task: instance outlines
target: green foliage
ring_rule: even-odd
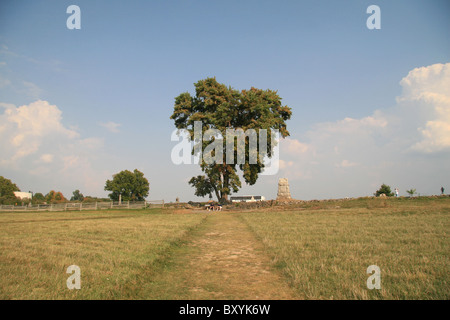
[[[120,194],[123,201],[142,201],[148,196],[149,192],[149,181],[145,178],[143,173],[136,169],[135,168],[134,172],[127,170],[122,171],[114,175],[112,180],[107,180],[104,189],[107,191],[112,191],[109,195],[110,199],[114,201],[118,201]]]
[[[73,196],[71,197],[70,201],[78,201],[82,202],[84,200],[84,196],[80,191],[80,189],[79,191],[78,189],[73,192]]]
[[[380,188],[376,191],[375,196],[381,196],[379,195],[384,194],[388,197],[390,197],[394,195],[394,194],[391,190],[390,186],[386,185],[387,184],[382,184]]]
[[[205,175],[192,178],[189,182],[196,190],[195,195],[204,196],[214,193],[220,202],[227,201],[229,195],[233,192],[237,192],[242,185],[237,173],[238,168],[242,171],[245,182],[251,185],[255,184],[259,175],[264,169],[263,157],[257,151],[255,164],[249,164],[250,154],[249,145],[250,137],[245,137],[245,164],[237,164],[238,145],[236,136],[228,144],[234,143],[234,163],[226,162],[227,129],[241,129],[245,132],[249,129],[253,129],[257,132],[261,129],[267,129],[267,157],[272,157],[274,146],[271,140],[271,129],[279,130],[280,134],[283,138],[289,135],[285,121],[291,118],[291,109],[287,106],[282,106],[281,100],[276,91],[256,89],[238,91],[217,82],[215,78],[208,78],[194,83],[196,95],[192,96],[187,92],[181,94],[175,98],[174,111],[170,118],[173,119],[177,129],[186,130],[194,144],[192,154],[197,155],[203,152],[215,139],[213,138],[209,141],[200,141],[194,135],[194,121],[202,121],[203,134],[209,129],[215,129],[219,131],[223,139],[223,159],[222,164],[215,163],[207,164],[202,156],[201,168]]]
[[[412,197],[415,193],[416,195],[416,189],[412,189],[405,191]]]
[[[2,176],[0,176],[0,204],[5,204],[9,205],[11,204],[15,204],[19,199],[15,197],[14,192],[16,191],[20,191],[16,184],[12,183],[13,182],[9,179],[5,178]]]
[[[112,200],[108,198],[101,198],[89,196],[85,196],[83,199],[83,202],[87,203],[100,202],[108,202]]]
[[[43,194],[41,193],[37,193],[33,195],[33,203],[36,204],[40,204],[44,202],[45,202],[45,198]]]
[[[204,197],[208,194],[210,199],[212,198],[212,194],[215,190],[215,186],[208,177],[200,175],[196,177],[192,177],[189,182],[189,184],[193,186],[195,189],[195,195],[200,197]]]

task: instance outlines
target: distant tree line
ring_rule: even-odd
[[[20,188],[14,183],[9,179],[0,176],[0,205],[29,205],[30,203],[35,205],[38,204],[52,204],[68,202],[69,200],[64,196],[62,192],[58,191],[52,190],[45,194],[39,192],[35,193],[32,193],[32,199],[25,199],[19,198],[15,196],[14,192],[21,192]],[[70,199],[70,201],[90,202],[111,201],[107,198],[100,198],[88,196],[84,196],[78,189],[73,192],[73,195]]]
[[[133,172],[125,170],[113,175],[112,179],[106,181],[104,191],[111,191],[108,198],[101,198],[89,196],[84,196],[79,189],[74,190],[70,202],[90,202],[115,201],[143,201],[149,195],[149,182],[139,170],[135,169]],[[39,192],[32,194],[32,199],[25,199],[17,198],[14,193],[21,191],[15,183],[0,175],[0,205],[39,204],[51,204],[69,202],[60,191],[51,190],[45,195]],[[382,195],[387,197],[391,197],[395,195],[390,186],[383,183],[378,190],[373,195],[378,197]],[[417,194],[416,189],[405,190],[411,196]],[[440,187],[441,195],[444,195],[445,187]]]
[[[139,170],[135,169],[133,172],[125,170],[113,175],[112,179],[106,181],[104,190],[111,191],[108,198],[101,198],[89,196],[84,196],[79,189],[74,190],[70,202],[89,202],[114,201],[143,201],[149,195],[149,182]],[[0,205],[44,204],[52,204],[68,202],[69,200],[60,191],[52,190],[45,194],[39,192],[32,194],[32,199],[22,199],[15,196],[14,192],[21,192],[20,188],[9,179],[0,176]]]

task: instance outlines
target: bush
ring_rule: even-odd
[[[382,194],[384,194],[388,197],[392,197],[394,194],[391,190],[390,186],[386,185],[387,184],[382,184],[379,190],[378,189],[374,195],[378,197]]]

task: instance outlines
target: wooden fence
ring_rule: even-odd
[[[126,201],[118,202],[114,201],[108,202],[91,202],[83,203],[71,202],[55,204],[43,204],[22,206],[8,205],[0,205],[0,211],[74,211],[91,210],[114,209],[136,209],[159,208],[164,208],[164,200],[153,200],[151,201]]]

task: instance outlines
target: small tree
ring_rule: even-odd
[[[57,192],[53,190],[51,190],[45,197],[45,201],[48,203],[59,203],[66,202],[67,200],[60,191]]]
[[[33,195],[33,203],[36,204],[40,204],[44,202],[45,200],[45,198],[43,194],[41,193],[37,193]]]
[[[410,197],[414,196],[415,193],[416,195],[416,189],[411,189],[406,191],[410,196]]]
[[[394,195],[394,194],[391,190],[390,186],[386,185],[387,184],[382,184],[380,188],[376,191],[375,196],[380,196],[382,194],[386,194],[384,195],[390,197]]]
[[[73,192],[73,196],[71,197],[70,201],[78,201],[82,202],[84,200],[84,196],[78,189]]]
[[[107,180],[104,188],[106,192],[107,191],[113,192],[109,194],[110,199],[114,201],[118,201],[120,199],[125,201],[129,200],[134,201],[142,201],[148,196],[149,192],[149,181],[145,178],[143,173],[136,169],[135,168],[134,172],[127,170],[122,171],[114,175],[112,180]]]

